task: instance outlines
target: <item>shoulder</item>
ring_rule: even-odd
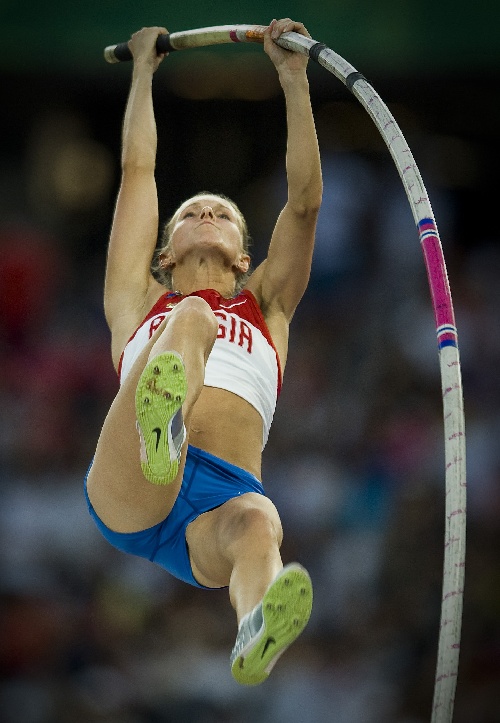
[[[245,286],[242,293],[251,298],[261,313],[279,357],[282,370],[284,370],[288,351],[289,327],[289,321],[284,311],[278,304],[266,299],[262,292],[262,279],[264,275],[266,261],[264,261],[254,272]]]
[[[266,259],[258,266],[251,276],[244,288],[243,291],[250,293],[259,307],[267,323],[272,318],[276,318],[283,317],[283,321],[288,325],[290,320],[287,316],[280,302],[280,296],[277,294],[270,294],[266,280],[267,278],[267,272],[268,260]]]
[[[242,290],[242,292],[249,292],[264,314],[265,301],[262,294],[262,280],[265,272],[266,260],[264,260],[252,273]]]
[[[153,313],[161,300],[168,295],[169,290],[153,279],[145,296],[135,298],[133,295],[124,291],[121,313],[117,313],[108,322],[111,334],[111,342],[113,362],[116,368],[122,353],[126,345],[137,329],[148,316]]]

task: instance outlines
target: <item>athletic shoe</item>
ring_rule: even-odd
[[[245,685],[256,685],[266,680],[272,669],[280,657],[306,626],[311,613],[313,593],[311,580],[306,570],[297,563],[291,563],[283,568],[269,587],[262,600],[254,609],[241,620],[235,644],[230,658],[232,675],[238,683]]]
[[[182,447],[186,437],[186,432],[182,415],[182,405],[186,397],[187,383],[184,365],[180,356],[174,352],[167,352],[157,356],[147,364],[138,382],[135,400],[138,430],[141,444],[141,465],[144,476],[151,482],[158,485],[170,484],[177,476]]]

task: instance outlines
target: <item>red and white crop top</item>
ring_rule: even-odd
[[[201,297],[208,303],[219,321],[218,335],[206,364],[204,386],[221,388],[242,397],[258,411],[263,421],[263,448],[267,441],[281,385],[282,377],[279,359],[261,310],[251,292],[244,290],[234,297],[227,300],[213,289],[195,291],[191,296]],[[121,357],[118,370],[120,384],[124,381],[139,354],[170,311],[185,297],[175,292],[166,292],[155,304],[128,342]]]

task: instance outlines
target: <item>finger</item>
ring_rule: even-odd
[[[265,29],[263,35],[264,49],[268,52],[274,44],[272,38],[272,32],[278,20],[273,19],[270,23]]]
[[[278,37],[283,33],[288,32],[296,32],[310,38],[311,37],[309,33],[303,24],[303,23],[294,21],[289,18],[286,18],[276,21],[271,31],[271,37],[274,39]]]
[[[277,22],[278,21],[274,18],[264,30],[264,40],[267,36],[268,39],[271,38],[272,32]]]
[[[168,32],[167,28],[163,27],[157,27],[156,29],[158,33],[158,37],[160,35],[168,35]],[[163,53],[159,53],[158,58],[162,59],[169,55],[168,51]]]

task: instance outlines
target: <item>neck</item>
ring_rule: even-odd
[[[190,262],[176,265],[172,272],[172,288],[177,291],[185,295],[204,289],[212,289],[216,291],[226,298],[232,297],[235,293],[236,283],[234,269],[223,267],[219,264],[215,265],[207,263],[194,264]]]

